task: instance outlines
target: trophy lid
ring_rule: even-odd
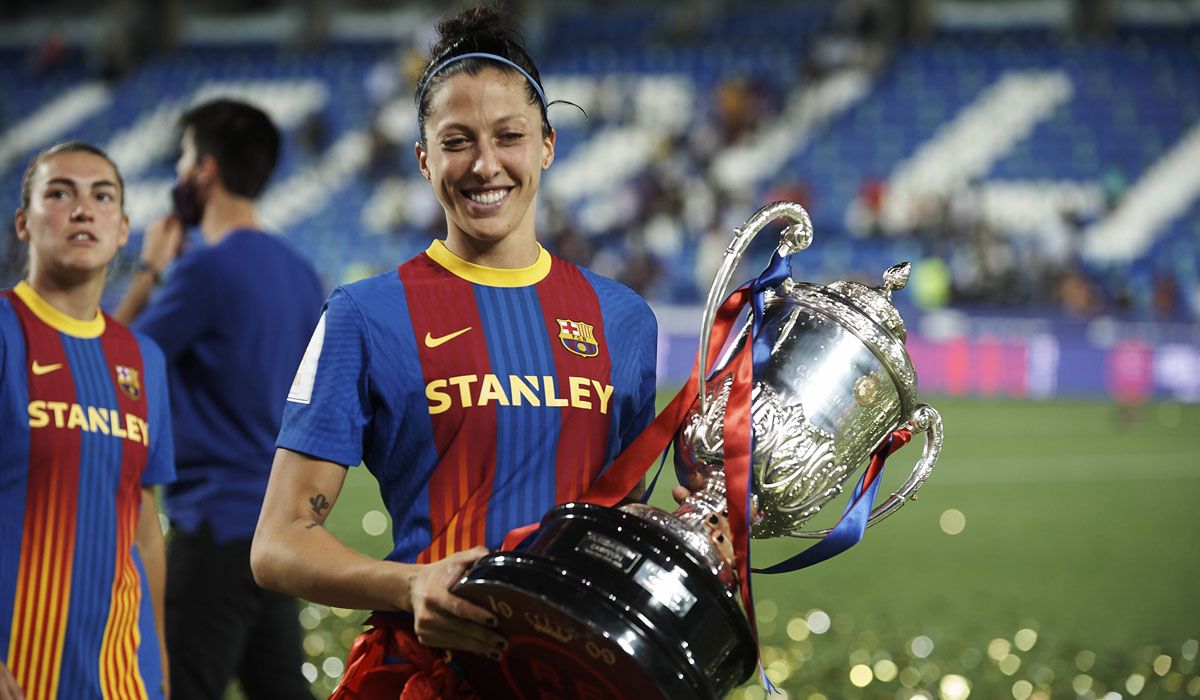
[[[907,337],[906,325],[891,301],[892,292],[903,288],[907,283],[911,267],[910,262],[903,262],[888,268],[883,274],[881,284],[875,288],[851,281],[838,281],[828,284],[825,289],[838,293],[848,299],[856,307],[904,344]]]

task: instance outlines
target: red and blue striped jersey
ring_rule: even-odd
[[[73,319],[48,304],[25,282],[0,294],[0,504],[0,654],[28,698],[161,698],[160,654],[146,579],[134,542],[143,485],[168,482],[174,473],[165,367],[161,353],[153,343],[102,314],[89,323]]]
[[[536,521],[554,505],[578,498],[620,451],[642,431],[654,414],[657,324],[646,302],[628,288],[541,251],[534,266],[509,271],[478,266],[456,257],[438,240],[428,250],[390,272],[336,289],[328,299],[288,398],[278,446],[343,465],[365,464],[377,478],[385,504],[393,519],[394,561],[429,562],[480,544],[496,548],[510,529]]]

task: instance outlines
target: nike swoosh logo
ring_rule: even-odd
[[[35,360],[32,365],[31,369],[35,376],[41,376],[60,369],[63,365],[62,363],[57,363],[46,365],[41,365]]]
[[[435,338],[427,331],[424,340],[426,347],[431,348],[435,348],[451,340],[472,330],[472,327],[467,327],[460,330]]]

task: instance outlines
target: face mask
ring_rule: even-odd
[[[194,181],[188,177],[176,182],[171,191],[175,214],[182,224],[189,227],[198,225],[202,219],[205,205],[200,201]]]

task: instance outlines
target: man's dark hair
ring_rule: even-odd
[[[49,158],[63,153],[86,152],[103,158],[112,168],[116,176],[119,187],[119,201],[124,210],[125,183],[118,167],[105,151],[98,147],[83,141],[72,140],[58,143],[47,148],[36,155],[29,163],[22,178],[20,208],[26,210],[30,206],[32,197],[32,184],[35,171],[40,164]]]
[[[246,103],[229,99],[218,99],[201,104],[187,111],[179,120],[180,130],[191,130],[198,160],[207,155],[216,159],[222,183],[232,194],[253,199],[264,189],[278,160],[281,139],[279,131],[264,112]]]

